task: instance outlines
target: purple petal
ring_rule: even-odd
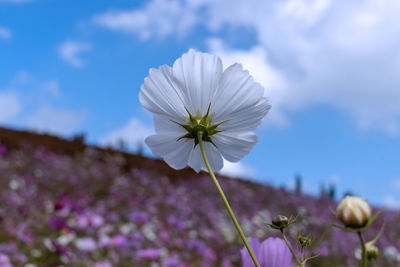
[[[262,242],[260,250],[260,265],[263,267],[290,267],[292,258],[290,251],[283,240],[279,238],[269,238]]]
[[[253,267],[255,266],[251,257],[246,247],[244,246],[241,250],[242,262],[242,266],[245,267]],[[260,257],[259,258],[260,249],[261,245],[258,239],[259,238],[252,238],[249,242],[249,244],[255,255],[257,259],[258,261]]]

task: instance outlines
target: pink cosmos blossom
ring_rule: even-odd
[[[292,254],[283,240],[279,238],[274,238],[270,237],[261,243],[257,238],[252,238],[249,243],[261,267],[291,267]],[[254,264],[245,246],[241,251],[242,261],[243,267],[254,267]]]

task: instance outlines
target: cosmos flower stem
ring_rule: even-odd
[[[366,267],[367,265],[367,258],[366,247],[364,239],[361,231],[358,231],[358,235],[361,243],[362,252],[361,257],[361,267]]]
[[[336,220],[336,217],[335,217],[328,226],[327,226],[322,235],[315,245],[314,245],[306,258],[312,257],[312,254],[316,248],[317,248],[324,238],[328,232],[332,227],[334,224]]]
[[[301,250],[301,262],[304,262],[304,248],[302,245]]]
[[[260,267],[260,266],[250,246],[247,241],[241,228],[235,216],[225,195],[218,181],[215,176],[214,172],[213,172],[208,160],[207,156],[205,152],[202,140],[203,134],[200,130],[197,134],[201,151],[205,164],[214,183],[221,197],[230,216],[236,228],[246,247],[256,267]]]
[[[286,236],[283,230],[284,229],[281,229],[281,233],[283,238],[286,243],[286,244],[296,261],[299,267],[303,267],[304,265],[298,258],[294,252],[289,242],[288,241]]]

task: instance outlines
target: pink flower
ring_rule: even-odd
[[[94,251],[97,247],[96,241],[89,237],[85,237],[83,238],[77,239],[75,242],[76,247],[80,250],[85,251]]]
[[[162,254],[162,250],[161,249],[157,249],[149,248],[150,249],[146,249],[138,250],[137,253],[138,258],[145,259],[146,259],[150,260],[159,258]]]
[[[98,262],[93,265],[93,267],[113,267],[108,261],[104,261],[102,262]]]
[[[6,154],[8,150],[7,149],[4,145],[0,143],[0,155],[2,155]]]
[[[109,240],[109,244],[112,246],[122,246],[126,244],[127,242],[127,238],[125,236],[121,235],[117,235],[113,237]]]
[[[290,267],[291,265],[292,256],[287,246],[283,240],[279,238],[273,238],[271,237],[260,243],[257,238],[252,238],[249,243],[261,267]],[[255,266],[245,246],[241,251],[242,261],[243,267],[253,267]]]
[[[10,263],[9,258],[8,256],[2,253],[0,253],[0,267],[12,267],[14,266]]]

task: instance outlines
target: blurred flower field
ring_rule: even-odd
[[[13,266],[94,266],[98,267],[115,266],[203,266],[241,266],[240,251],[242,244],[217,192],[208,176],[178,177],[167,177],[159,168],[157,161],[148,161],[154,165],[145,168],[133,166],[128,172],[125,167],[125,158],[119,153],[106,153],[90,148],[74,155],[55,153],[43,148],[36,148],[26,145],[14,150],[0,143],[0,267]],[[298,231],[318,237],[333,217],[330,209],[336,209],[336,203],[329,199],[301,195],[272,187],[234,179],[221,178],[221,183],[247,236],[263,240],[271,236],[279,236],[277,231],[265,227],[276,214],[299,215],[298,222],[288,229],[289,239],[294,244]],[[310,261],[309,266],[356,266],[355,255],[360,253],[357,236],[333,228],[316,252],[320,257]],[[400,217],[397,211],[384,211],[379,220],[365,233],[367,239],[372,239],[386,219],[385,233],[376,244],[383,256],[376,262],[378,266],[400,266]]]

